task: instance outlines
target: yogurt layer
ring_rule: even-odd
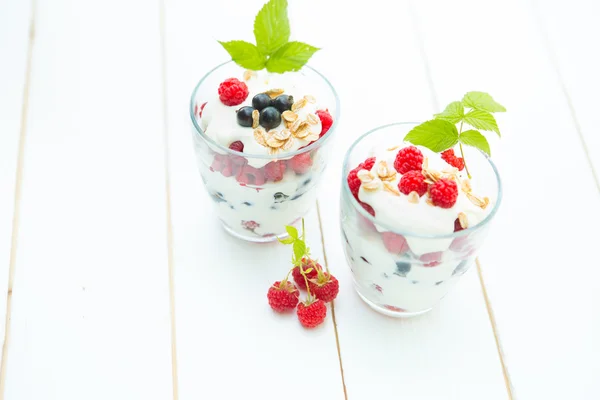
[[[431,205],[426,202],[427,194],[421,196],[416,204],[411,202],[406,194],[395,195],[386,190],[368,191],[361,186],[358,196],[360,200],[373,208],[377,219],[383,221],[399,233],[404,233],[410,248],[416,255],[446,250],[454,238],[445,238],[437,239],[416,237],[411,235],[424,236],[436,236],[454,233],[454,223],[460,212],[465,214],[469,227],[476,225],[484,220],[494,207],[494,199],[484,208],[474,204],[460,188],[457,200],[452,208],[443,208]],[[377,159],[371,171],[373,175],[377,177],[377,169],[380,161],[385,161],[389,167],[393,168],[394,162],[399,149],[392,150],[377,148],[370,151],[370,156]],[[439,155],[426,148],[417,146],[428,160],[428,168],[438,171],[443,171],[451,168]],[[402,175],[397,173],[391,184],[397,188]],[[478,186],[473,186],[473,192],[481,197],[485,196],[489,197],[490,193],[477,193]],[[457,173],[460,180],[468,179],[463,171]],[[389,230],[376,224],[377,230],[381,232]]]
[[[235,141],[241,141],[244,145],[244,153],[248,160],[248,164],[258,169],[272,160],[268,158],[253,158],[252,156],[258,156],[269,157],[268,149],[257,142],[254,137],[254,129],[250,127],[243,127],[237,123],[236,111],[245,106],[252,106],[252,99],[255,95],[274,89],[282,89],[284,94],[293,96],[295,102],[306,96],[315,97],[316,103],[307,102],[305,106],[295,111],[299,119],[306,120],[309,114],[315,114],[317,110],[326,109],[327,105],[319,104],[319,89],[315,83],[301,72],[290,72],[283,74],[269,73],[265,69],[254,74],[248,75],[249,79],[244,81],[248,87],[249,95],[243,103],[236,106],[226,106],[220,101],[218,93],[215,87],[213,98],[204,99],[206,103],[200,121],[200,126],[208,136],[221,145],[227,147]],[[297,138],[289,149],[281,151],[278,155],[278,159],[286,159],[285,154],[294,152],[312,142]],[[322,128],[320,120],[316,124],[311,124],[309,136],[320,133]],[[285,127],[283,118],[281,123],[275,130],[282,131]],[[239,79],[242,80],[243,70],[240,69]]]

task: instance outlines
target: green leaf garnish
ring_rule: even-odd
[[[464,158],[463,144],[477,148],[489,156],[491,152],[488,140],[478,130],[467,130],[463,132],[463,127],[465,123],[479,130],[496,132],[500,138],[500,132],[495,118],[491,113],[498,112],[506,112],[505,108],[494,100],[488,93],[473,91],[467,93],[460,102],[456,100],[447,106],[442,113],[434,114],[435,119],[423,123],[415,127],[405,136],[404,140],[413,144],[426,147],[435,152],[441,152],[451,148],[458,143],[468,177],[472,178]],[[458,130],[455,126],[460,123]]]
[[[464,116],[464,107],[462,103],[458,101],[449,104],[442,113],[434,114],[437,119],[441,119],[446,120],[454,124],[461,121]]]
[[[290,33],[290,27],[287,12],[288,0],[271,0],[263,6],[256,16],[254,22],[254,34],[258,48],[263,55],[271,55],[278,49],[289,41]]]
[[[293,243],[293,247],[294,257],[295,261],[298,262],[302,259],[306,252],[306,244],[303,242],[305,241],[297,240]]]
[[[293,226],[286,226],[286,230],[290,237],[294,239],[298,239],[298,230]]]
[[[486,131],[491,131],[495,132],[500,136],[500,132],[496,121],[494,117],[491,113],[485,111],[479,110],[472,110],[464,116],[464,122],[478,129]]]
[[[288,0],[269,0],[261,9],[256,16],[254,22],[254,34],[256,41],[256,45],[243,41],[219,42],[231,56],[233,61],[242,67],[251,70],[260,70],[266,67],[269,72],[280,73],[300,70],[319,48],[300,42],[289,42],[290,34],[290,27],[287,12]]]
[[[288,237],[283,239],[278,239],[279,242],[283,244],[293,244],[296,239],[292,237]]]
[[[235,41],[223,42],[219,41],[219,42],[231,56],[233,61],[244,68],[252,70],[259,70],[265,67],[267,59],[260,51],[254,44],[243,41]]]
[[[289,42],[277,50],[268,60],[266,64],[267,70],[271,72],[281,73],[289,71],[297,71],[301,69],[312,56],[319,49],[310,45],[300,42],[293,41],[295,42]]]
[[[459,142],[463,144],[471,146],[479,149],[489,156],[491,156],[491,152],[489,144],[486,138],[479,132],[475,130],[468,130],[461,133],[459,137]]]
[[[435,152],[440,152],[449,149],[458,143],[459,134],[455,125],[445,120],[438,119],[427,121],[415,127],[405,136],[404,140],[408,142],[426,147]]]
[[[496,102],[489,94],[483,92],[473,91],[469,92],[463,97],[462,102],[464,106],[478,110],[486,111],[491,112],[504,112],[506,111],[505,107]]]

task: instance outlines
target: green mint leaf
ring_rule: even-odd
[[[449,104],[442,113],[435,114],[435,119],[441,119],[446,120],[454,124],[462,120],[464,116],[464,106],[460,101],[456,101]]]
[[[288,0],[269,0],[261,9],[256,16],[254,22],[254,34],[258,48],[263,55],[271,55],[278,49],[288,42],[290,34],[290,27],[287,12]]]
[[[219,42],[231,56],[234,62],[244,68],[252,70],[260,70],[264,68],[266,64],[266,56],[260,52],[258,48],[253,44],[243,41],[233,40],[235,41],[223,42],[219,41]]]
[[[301,42],[293,41],[286,44],[277,50],[269,59],[266,64],[267,69],[269,72],[280,73],[292,71],[297,71],[301,69],[311,57],[311,56],[320,49]]]
[[[415,127],[405,136],[404,140],[413,144],[426,147],[435,152],[440,152],[449,149],[458,143],[458,132],[455,125],[445,120],[438,119],[427,121]]]
[[[292,237],[287,237],[289,238],[282,239],[278,239],[279,242],[283,244],[288,245],[294,243],[296,239]]]
[[[291,226],[286,226],[286,230],[290,237],[294,239],[297,239],[298,237],[298,231],[295,227]]]
[[[305,254],[306,252],[306,246],[304,242],[299,240],[296,240],[293,245],[294,257],[297,263],[298,262],[299,262]]]
[[[463,97],[462,102],[464,106],[479,110],[491,112],[504,112],[506,111],[505,107],[496,102],[489,94],[482,92],[472,91],[474,92],[469,92]]]
[[[479,132],[475,130],[468,130],[461,133],[459,137],[459,142],[460,142],[466,145],[474,147],[482,151],[489,156],[491,156],[490,146],[486,138]]]
[[[501,135],[497,123],[494,117],[491,113],[485,111],[479,110],[472,110],[466,114],[464,118],[464,122],[478,129],[486,131],[492,131],[497,133],[500,138]]]

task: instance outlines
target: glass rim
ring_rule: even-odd
[[[347,151],[343,161],[342,186],[342,190],[345,195],[350,197],[350,201],[354,207],[361,215],[374,224],[386,229],[391,232],[397,233],[407,237],[430,239],[449,239],[467,235],[488,224],[493,218],[497,212],[503,196],[502,182],[496,166],[488,155],[480,151],[491,167],[494,173],[498,190],[496,201],[492,210],[482,221],[475,225],[459,231],[446,234],[419,234],[412,232],[404,232],[373,216],[365,210],[356,198],[351,193],[345,174],[348,166],[350,155],[357,145],[365,138],[378,131],[395,126],[410,125],[416,125],[420,123],[416,122],[396,122],[374,128],[363,134],[355,140]]]
[[[237,156],[242,155],[246,158],[276,160],[291,158],[297,155],[309,152],[324,145],[329,138],[333,134],[338,123],[340,112],[340,103],[338,95],[334,87],[325,76],[315,69],[306,64],[303,68],[308,69],[315,73],[322,78],[333,94],[335,101],[335,112],[333,116],[333,124],[325,135],[307,146],[292,152],[273,155],[265,154],[256,154],[240,152],[233,150],[218,143],[206,134],[196,121],[194,110],[196,94],[203,83],[211,74],[220,68],[234,62],[231,60],[218,65],[205,74],[196,85],[191,95],[189,112],[192,123],[195,129],[195,133],[211,145],[226,153]]]

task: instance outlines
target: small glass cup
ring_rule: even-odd
[[[422,235],[400,230],[385,221],[372,216],[353,196],[347,182],[348,172],[371,156],[370,151],[375,147],[383,146],[392,147],[399,144],[416,123],[397,123],[377,128],[361,136],[349,149],[344,160],[341,196],[341,229],[345,255],[352,272],[355,288],[360,296],[371,308],[385,315],[396,317],[408,317],[422,314],[432,309],[448,292],[473,263],[486,236],[491,222],[497,212],[502,196],[501,182],[496,168],[490,159],[481,152],[471,149],[466,153],[470,172],[474,172],[472,181],[475,188],[486,188],[493,201],[488,215],[479,224],[461,231],[443,235]]]
[[[327,79],[311,67],[306,66],[295,74],[303,74],[313,85],[310,94],[316,97],[320,106],[327,108],[333,119],[333,124],[324,136],[311,144],[296,151],[274,155],[252,154],[235,151],[216,142],[204,132],[200,125],[201,105],[206,101],[213,98],[221,82],[230,77],[240,76],[242,70],[231,61],[216,67],[202,78],[193,91],[190,103],[190,115],[193,126],[192,133],[197,162],[205,188],[214,201],[215,210],[218,217],[227,231],[234,236],[251,242],[267,242],[288,236],[284,226],[295,224],[304,216],[316,202],[317,186],[329,158],[330,139],[334,132],[339,118],[339,102],[337,94]],[[272,171],[285,170],[282,176],[272,179]],[[266,174],[268,168],[271,173]]]

